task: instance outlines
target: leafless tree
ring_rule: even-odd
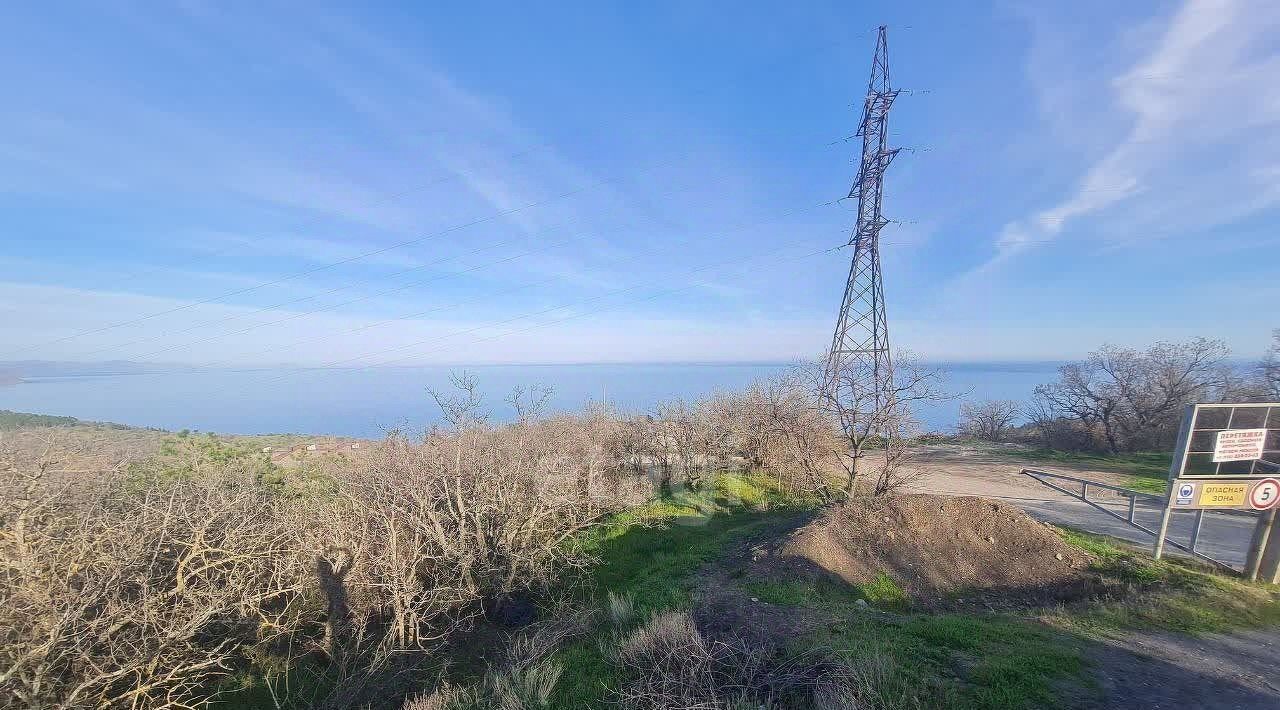
[[[1280,329],[1275,329],[1272,334],[1272,344],[1258,365],[1258,373],[1265,398],[1270,401],[1280,401]]]
[[[995,442],[1004,440],[1008,430],[1019,417],[1021,408],[1019,402],[1012,400],[984,400],[976,403],[962,403],[960,409],[960,427],[961,431],[985,440]]]
[[[1038,434],[1041,446],[1047,449],[1055,448],[1058,441],[1063,419],[1052,403],[1041,392],[1036,392],[1031,399],[1022,405],[1021,414]]]
[[[657,440],[655,448],[672,453],[662,457],[663,461],[673,460],[684,477],[684,483],[695,490],[701,484],[703,468],[699,455],[702,450],[701,444],[704,440],[699,431],[700,423],[693,408],[682,397],[658,404],[656,410]]]
[[[763,462],[780,481],[794,490],[830,499],[833,493],[830,476],[833,453],[840,450],[836,424],[824,409],[822,400],[813,389],[804,369],[795,369],[774,377],[753,387],[754,396],[749,399],[750,409],[746,416],[761,430],[757,440]]]
[[[841,436],[836,457],[844,473],[843,496],[852,496],[865,473],[871,475],[871,493],[878,495],[897,490],[907,483],[911,475],[903,466],[910,453],[906,441],[916,432],[918,425],[912,415],[913,407],[928,402],[935,402],[948,398],[941,388],[942,371],[924,365],[909,352],[900,352],[895,359],[891,379],[886,386],[878,386],[856,364],[843,367],[832,373],[831,386],[824,386],[821,364],[810,367],[810,381],[828,409],[834,413]]]
[[[1087,429],[1099,429],[1106,450],[1115,454],[1122,450],[1166,446],[1174,434],[1181,409],[1186,403],[1211,398],[1223,387],[1222,364],[1230,352],[1222,342],[1200,338],[1183,343],[1158,343],[1142,351],[1107,345],[1089,355],[1085,362],[1065,365],[1059,369],[1059,382],[1038,387],[1035,392],[1064,416],[1078,420]]]
[[[506,400],[516,414],[518,421],[525,422],[537,416],[543,412],[554,392],[553,388],[544,384],[536,384],[529,386],[517,386],[513,388]]]
[[[454,391],[427,388],[428,393],[437,405],[445,419],[455,431],[488,421],[489,413],[484,407],[483,398],[478,391],[478,383],[473,374],[466,372],[450,373],[450,381]]]

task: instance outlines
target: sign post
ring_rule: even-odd
[[[1176,509],[1203,511],[1236,509],[1263,511],[1252,541],[1245,574],[1253,579],[1259,574],[1275,576],[1266,565],[1274,559],[1273,565],[1280,566],[1280,545],[1273,545],[1275,555],[1265,555],[1272,533],[1275,511],[1280,503],[1280,403],[1225,403],[1189,405],[1185,410],[1171,463],[1165,503],[1153,550],[1154,559],[1161,559],[1172,514]]]

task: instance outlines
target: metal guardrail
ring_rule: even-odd
[[[1166,496],[1138,491],[1096,481],[1034,469],[1022,469],[1021,473],[1046,486],[1076,499],[1153,537],[1158,536],[1158,532],[1140,523],[1135,520],[1136,503],[1140,499],[1151,501],[1163,506],[1166,502]],[[1166,537],[1166,543],[1198,559],[1204,560],[1232,573],[1239,574],[1243,571],[1196,550],[1206,509],[1196,510],[1196,517],[1191,533],[1189,545],[1184,545]],[[1089,499],[1090,488],[1107,490],[1128,499],[1126,515],[1121,515],[1095,501]],[[1080,485],[1079,493],[1047,479],[1054,479]]]

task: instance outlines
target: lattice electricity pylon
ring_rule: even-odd
[[[884,172],[899,151],[887,147],[888,115],[898,91],[891,88],[887,51],[886,27],[880,26],[861,123],[856,135],[863,139],[859,172],[848,197],[858,200],[857,222],[849,241],[854,251],[842,303],[824,373],[824,391],[834,402],[862,409],[874,405],[878,410],[892,399],[892,370],[879,255],[879,233],[887,221],[882,214]]]

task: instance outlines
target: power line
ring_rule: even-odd
[[[200,339],[192,342],[165,347],[135,357],[146,358],[225,337],[240,334],[303,317],[332,310],[453,277],[481,270],[486,267],[508,262],[572,243],[590,238],[590,234],[583,235],[549,244],[514,255],[462,270],[392,287],[341,302],[291,315],[278,320],[257,324],[240,330]],[[148,342],[195,331],[205,327],[242,319],[264,312],[330,295],[363,285],[363,281],[357,280],[346,285],[333,288],[318,293],[287,300],[258,308],[246,314],[237,314],[204,322],[175,332],[170,332],[104,347],[90,352],[85,357],[108,352],[140,343]],[[394,278],[439,264],[515,242],[520,239],[509,239],[480,247],[464,253],[434,260],[425,264],[405,269],[379,278]],[[546,234],[584,219],[580,217],[564,221],[539,233]],[[663,192],[660,197],[683,193],[688,188],[677,188]],[[655,220],[657,216],[648,216],[645,220]]]
[[[253,292],[367,258],[443,236],[474,226],[490,222],[514,214],[558,201],[603,185],[617,182],[620,178],[592,181],[586,185],[516,207],[503,210],[491,215],[455,225],[440,231],[390,245],[247,287],[226,292],[214,296],[105,326],[86,330],[12,351],[9,357],[33,350],[90,335],[144,322],[158,317],[188,310],[199,306],[218,302],[224,299]],[[648,167],[652,169],[671,162],[673,158]]]
[[[473,340],[470,344],[495,340],[514,335],[560,324],[570,320],[597,315],[601,312],[654,299],[697,288],[700,284],[689,284],[685,286],[664,289],[644,297],[635,299],[623,304],[619,304],[577,314],[497,335]],[[824,248],[811,251],[789,258],[780,260],[775,263],[785,263],[832,252],[843,247],[838,246]],[[368,369],[372,367],[387,367],[406,358],[399,359],[366,366],[358,369]],[[771,255],[771,253],[740,260],[744,263],[758,257]],[[417,355],[441,351],[448,348],[441,348],[434,351],[425,351]]]
[[[250,317],[265,312],[345,291],[365,284],[364,280],[356,280],[344,285],[313,294],[260,307],[246,314],[238,314],[208,321],[183,329],[123,343],[119,343],[87,353],[86,357],[142,343],[188,333],[203,328]],[[316,313],[367,300],[446,278],[477,270],[477,267],[393,287],[358,298],[306,312],[306,314]],[[469,251],[432,261],[380,277],[388,279],[423,270],[430,267],[513,243],[520,239],[509,239],[489,244]],[[518,255],[487,263],[486,265],[498,264],[542,250],[531,250]],[[585,238],[585,236],[545,245],[547,249]],[[544,234],[564,226],[571,221],[542,232]],[[169,351],[176,348],[167,348],[152,354]]]
[[[260,307],[250,312],[207,321],[179,330],[116,344],[86,353],[82,357],[89,357],[138,344],[193,332],[202,328],[242,319],[283,307],[312,300],[364,285],[364,280],[355,280],[344,286]],[[345,306],[456,276],[474,272],[487,267],[512,261],[522,257],[540,253],[571,243],[587,239],[594,235],[584,234],[578,237],[546,244],[541,247],[485,263],[477,266],[382,290],[357,298],[304,312],[294,317],[300,317],[333,310]],[[520,241],[520,238],[512,238],[486,245],[463,253],[441,258],[379,277],[381,279],[389,279],[424,270],[430,267]],[[165,348],[138,356],[144,358],[215,339],[207,338],[190,343]],[[583,217],[579,216],[542,230],[537,235],[545,235],[581,221]],[[675,188],[662,193],[657,197],[664,197],[685,192],[687,188]],[[284,321],[275,321],[225,335],[238,334]],[[656,220],[656,216],[650,215],[645,220]]]

